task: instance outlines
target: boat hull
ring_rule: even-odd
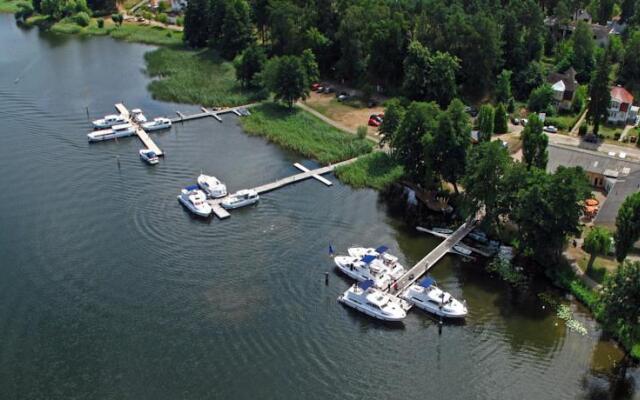
[[[110,133],[102,135],[95,135],[91,134],[91,133],[87,135],[88,137],[89,142],[98,142],[110,140],[113,140],[117,138],[128,137],[134,135],[135,131],[125,131],[127,132]]]
[[[222,207],[229,210],[234,209],[240,208],[252,205],[258,203],[259,199],[255,198],[257,199],[250,199],[238,202],[232,203],[221,203]]]
[[[179,195],[177,198],[179,202],[193,214],[200,217],[206,218],[210,216],[212,212],[212,210],[211,209],[207,210],[201,210],[194,207],[189,201],[189,200],[184,198],[183,196]]]
[[[375,313],[374,311],[355,302],[343,295],[338,296],[338,301],[345,305],[363,313],[371,317],[382,321],[389,322],[401,322],[406,317],[406,313],[404,316],[398,316],[396,317],[378,313]]]

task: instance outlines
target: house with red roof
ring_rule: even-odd
[[[634,98],[632,94],[624,88],[618,85],[612,88],[610,92],[611,99],[610,106],[608,110],[608,115],[607,122],[614,124],[621,124],[623,125],[629,123],[633,124],[636,122],[638,115],[638,107],[633,105]]]

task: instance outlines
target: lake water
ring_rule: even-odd
[[[575,334],[534,296],[523,298],[484,273],[479,266],[447,257],[432,271],[441,286],[467,301],[471,312],[464,324],[446,324],[439,334],[437,324],[420,311],[411,311],[403,327],[388,327],[342,307],[335,299],[350,283],[333,272],[328,246],[344,251],[350,244],[387,244],[406,266],[416,262],[438,242],[417,233],[391,214],[375,190],[355,190],[338,182],[331,188],[310,180],[265,195],[257,207],[233,212],[231,219],[205,221],[193,218],[175,200],[180,188],[192,183],[201,170],[223,178],[232,190],[260,184],[297,172],[292,163],[316,164],[242,132],[235,116],[225,116],[222,125],[213,119],[189,122],[153,136],[166,155],[155,168],[142,164],[136,153],[141,146],[136,138],[92,145],[87,144],[88,120],[112,112],[116,101],[144,109],[149,117],[196,111],[197,107],[154,101],[146,91],[143,54],[153,48],[101,38],[80,39],[18,29],[10,15],[0,15],[0,161],[0,379],[0,399],[361,399],[365,398],[446,399],[637,399],[638,368],[617,369],[622,355],[581,307],[571,302],[576,318],[588,328],[588,336]],[[323,284],[326,271],[331,271],[329,285]]]

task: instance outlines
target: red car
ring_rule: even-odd
[[[311,89],[312,91],[316,91],[321,87],[320,83],[314,83],[311,85]]]
[[[369,126],[378,127],[381,125],[381,121],[379,119],[371,117],[368,122],[368,124]]]

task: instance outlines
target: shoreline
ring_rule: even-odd
[[[112,24],[110,20],[105,19],[105,28],[97,28],[97,18],[92,18],[90,25],[84,28],[72,22],[63,20],[47,27],[43,26],[47,22],[47,18],[37,17],[31,17],[27,26],[42,28],[58,34],[67,34],[85,36],[104,36],[108,35],[116,39],[132,42],[161,46],[159,49],[172,47],[181,51],[190,51],[182,43],[182,35],[168,29],[163,28],[126,23],[119,27]],[[347,167],[339,168],[335,173],[336,177],[343,182],[356,188],[363,187],[370,187],[375,190],[379,190],[385,186],[377,183],[369,184],[370,175],[366,175],[374,169],[372,161],[368,162],[364,159],[371,160],[382,157],[376,154],[385,154],[380,152],[374,152],[367,154],[361,153],[363,162],[359,161]],[[567,276],[561,280],[552,279],[560,287],[575,296],[577,300],[587,306],[603,330],[607,330],[613,338],[617,338],[616,332],[610,332],[598,317],[597,310],[593,300],[597,294],[592,290],[574,282],[580,278],[574,274],[572,277]],[[301,147],[296,147],[283,138],[289,132],[285,129],[279,130],[284,136],[278,136],[277,140],[266,131],[261,131],[258,126],[252,133],[245,128],[245,121],[240,122],[247,134],[262,136],[284,148],[294,151],[306,157],[310,157],[322,162],[317,153]],[[620,343],[622,348],[635,359],[640,359],[640,344],[625,345],[622,341],[615,339]],[[325,125],[331,126],[305,110],[299,109],[306,115]],[[277,121],[281,118],[273,115],[266,122]],[[324,162],[334,162],[339,160],[326,158]],[[354,135],[341,131],[343,135]],[[148,88],[149,92],[156,97],[152,90]],[[187,104],[197,104],[182,101],[178,101]],[[163,33],[167,39],[161,38]],[[167,80],[164,75],[162,80]],[[393,183],[393,180],[385,184]]]

